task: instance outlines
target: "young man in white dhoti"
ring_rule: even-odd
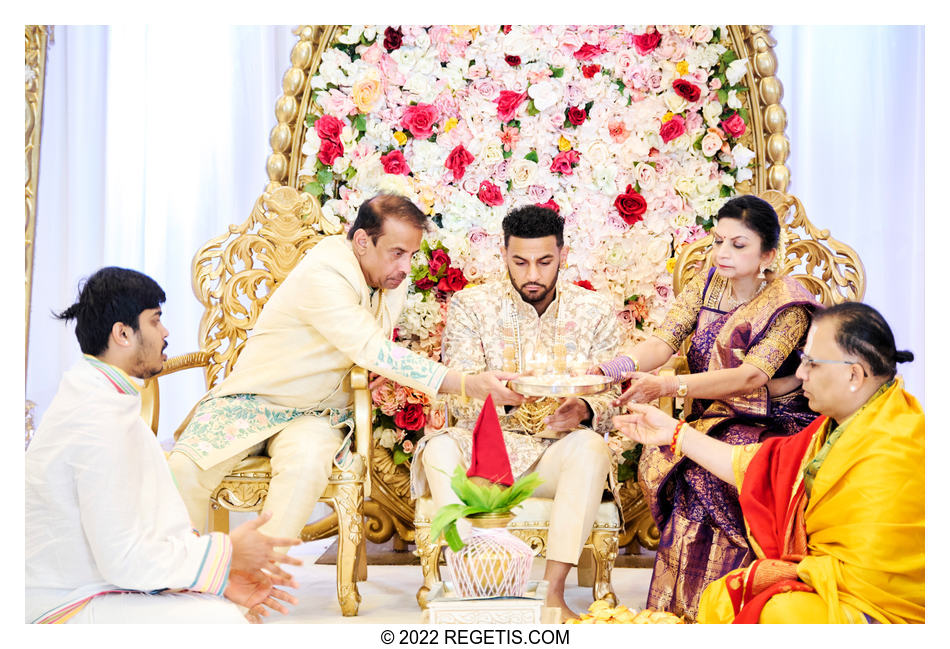
[[[140,380],[161,372],[168,332],[161,322],[161,307],[166,295],[154,280],[136,271],[104,267],[85,282],[78,302],[57,317],[77,320],[76,332],[84,357],[66,373],[26,452],[26,621],[44,623],[81,622],[258,622],[265,606],[286,613],[279,600],[296,603],[295,599],[275,585],[297,586],[277,563],[302,563],[275,551],[275,546],[297,543],[293,539],[269,538],[256,531],[267,517],[247,522],[230,534],[198,535],[192,527],[162,450],[141,416]],[[238,605],[248,608],[248,620]]]
[[[207,525],[210,494],[234,466],[250,454],[267,453],[273,474],[262,510],[274,516],[261,530],[279,536],[298,536],[326,486],[334,464],[345,470],[352,458],[349,452],[351,423],[352,392],[346,378],[355,364],[428,395],[462,393],[484,399],[490,393],[499,404],[518,404],[524,400],[502,383],[515,375],[488,371],[463,379],[460,373],[392,343],[392,333],[406,300],[412,256],[419,250],[427,218],[409,199],[384,193],[363,203],[347,235],[323,237],[304,257],[268,299],[231,373],[202,399],[168,457],[194,524],[200,529]]]
[[[503,221],[505,246],[502,251],[510,277],[456,292],[449,305],[442,350],[445,365],[460,372],[481,372],[487,370],[530,371],[525,362],[546,355],[548,360],[582,367],[611,358],[620,342],[616,314],[607,296],[558,279],[560,266],[568,256],[563,244],[563,220],[554,210],[532,205],[513,210]],[[603,435],[611,429],[612,401],[619,392],[615,389],[596,396],[562,399],[539,432],[532,424],[528,405],[514,410],[497,408],[514,477],[537,470],[544,481],[534,495],[554,499],[547,542],[545,578],[549,583],[547,605],[561,607],[563,617],[577,617],[564,602],[564,581],[572,565],[576,564],[592,528],[612,464]],[[420,440],[411,469],[413,498],[430,491],[437,507],[459,502],[449,483],[456,466],[471,463],[472,430],[482,404],[450,400],[456,426],[429,435]]]

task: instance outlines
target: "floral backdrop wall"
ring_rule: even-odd
[[[733,194],[736,183],[751,178],[756,153],[746,147],[746,62],[730,50],[726,26],[552,26],[356,26],[344,30],[322,56],[319,71],[310,79],[316,113],[308,116],[301,182],[321,200],[326,217],[351,223],[361,202],[382,190],[406,195],[430,215],[435,225],[414,262],[408,303],[394,336],[411,348],[438,359],[448,297],[466,285],[501,278],[505,271],[500,252],[502,219],[511,208],[532,203],[553,208],[565,218],[565,245],[570,248],[565,278],[613,298],[627,343],[639,341],[661,322],[672,300],[671,273],[677,250],[707,233],[720,206]],[[442,413],[429,407],[426,397],[384,380],[374,389],[375,436],[399,464],[409,458],[427,423],[439,426]]]

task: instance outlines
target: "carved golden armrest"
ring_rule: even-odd
[[[158,379],[182,370],[208,367],[213,355],[211,351],[200,351],[172,357],[164,363],[163,370],[157,375],[146,380],[144,388],[141,393],[142,399],[142,417],[149,425],[153,432],[157,434],[159,422],[160,408],[160,399]],[[176,440],[180,432],[190,419],[190,412],[174,435]]]

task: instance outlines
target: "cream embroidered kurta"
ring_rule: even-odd
[[[67,372],[26,453],[25,488],[26,621],[34,622],[64,622],[80,610],[94,595],[126,591],[152,593],[165,590],[189,590],[220,595],[226,586],[232,550],[228,535],[217,533],[201,536],[195,534],[161,448],[140,415],[141,399],[134,383],[118,369],[87,357]]]
[[[599,293],[564,282],[558,284],[556,298],[541,315],[514,290],[508,279],[464,289],[453,296],[449,305],[442,349],[443,360],[449,368],[466,373],[504,369],[506,319],[516,326],[523,351],[530,348],[553,356],[559,320],[567,357],[583,360],[589,366],[613,358],[619,343],[619,330],[615,311],[608,298]],[[514,477],[518,477],[531,469],[554,440],[528,435],[517,420],[515,411],[508,413],[500,405],[497,409]],[[473,401],[463,405],[458,397],[450,397],[449,404],[456,426],[434,434],[449,434],[458,442],[466,467],[471,461],[472,431],[483,402]],[[620,394],[616,387],[602,394],[583,397],[593,413],[590,428],[605,435],[612,429],[611,418],[615,411],[609,403]],[[424,495],[426,490],[425,476],[419,461],[411,466],[413,497]],[[420,450],[428,439],[420,440]]]
[[[370,291],[349,241],[342,235],[323,238],[310,250],[268,299],[231,373],[207,395],[173,450],[185,454],[204,470],[276,434],[291,418],[304,414],[324,414],[337,426],[347,418],[339,413],[352,405],[353,395],[346,377],[355,364],[434,397],[448,369],[391,341],[393,328],[405,303],[408,280],[394,290]],[[247,403],[218,398],[249,394],[257,411],[248,417]]]

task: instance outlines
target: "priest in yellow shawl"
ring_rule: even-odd
[[[768,439],[762,443],[734,446],[715,440],[647,405],[629,405],[630,412],[613,420],[623,434],[644,444],[667,446],[738,488],[742,513],[757,560],[710,584],[702,594],[697,619],[701,623],[924,623],[924,414],[918,401],[903,389],[902,379],[896,376],[896,364],[913,360],[913,353],[896,350],[892,330],[877,310],[860,303],[845,303],[815,314],[797,372],[811,409],[823,415],[794,436]]]

